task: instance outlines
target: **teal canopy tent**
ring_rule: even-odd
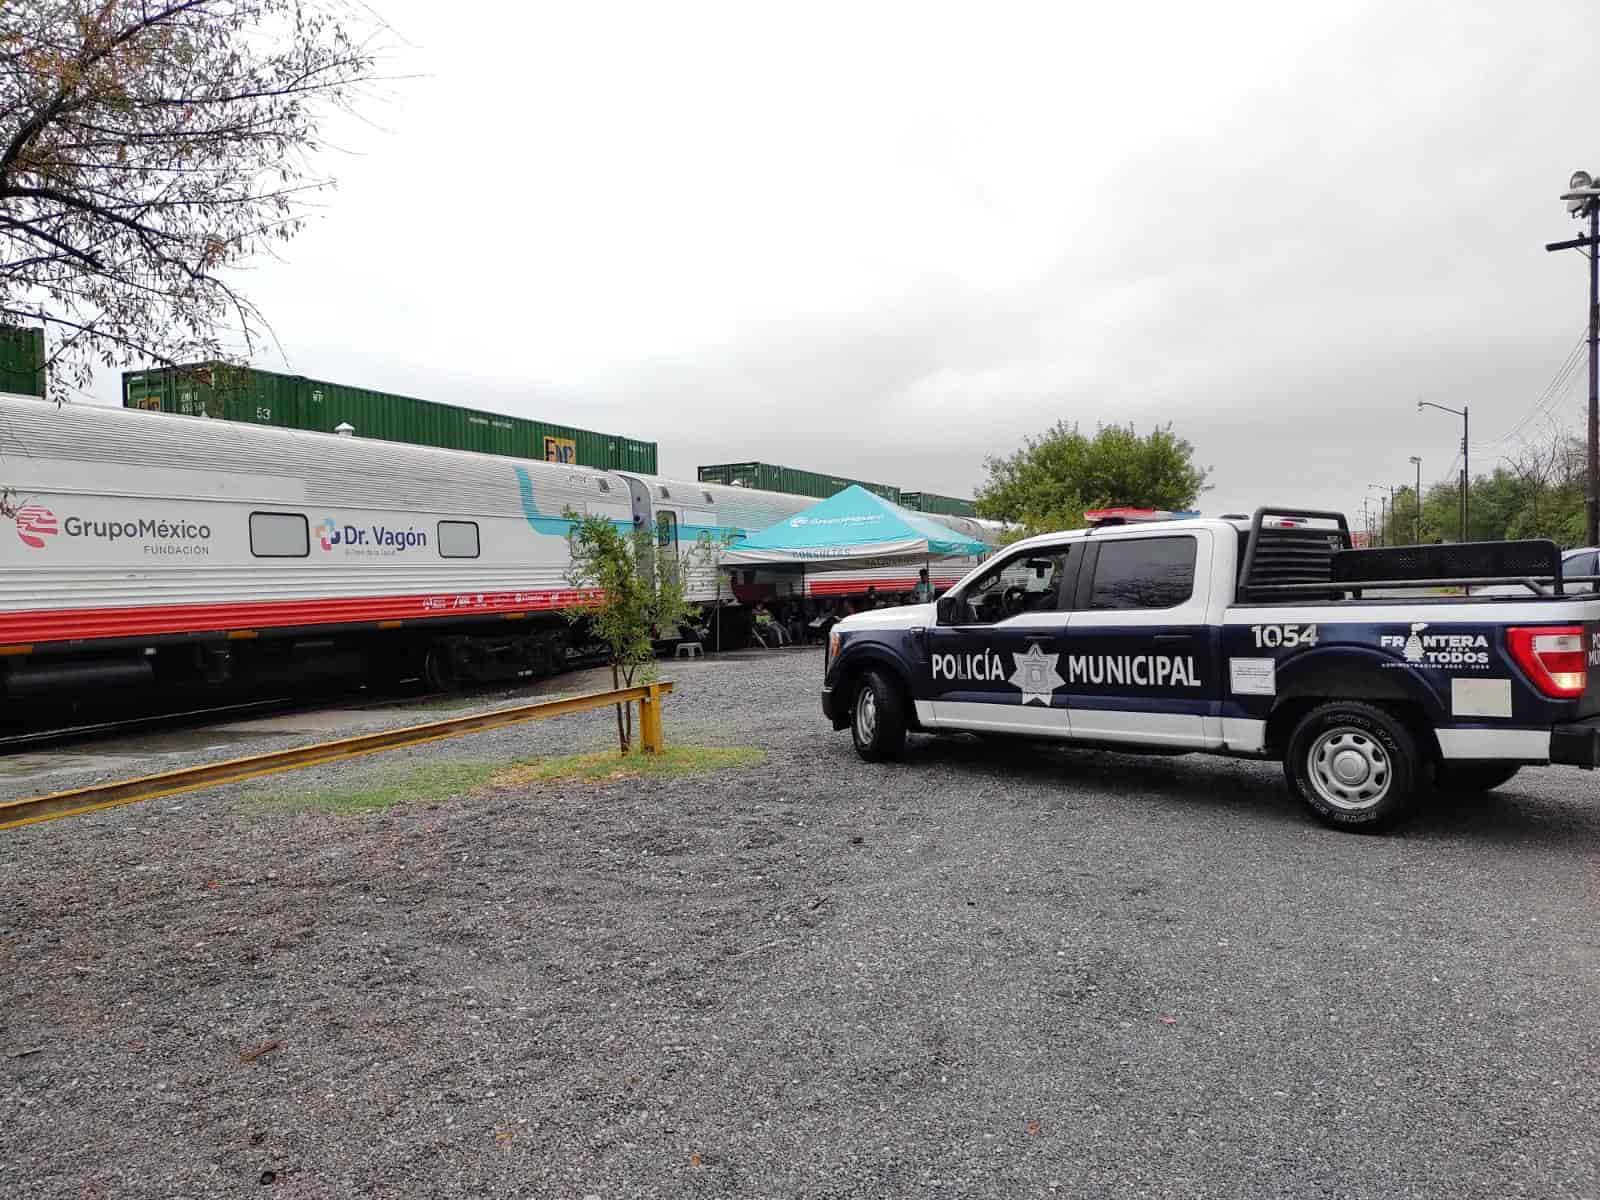
[[[842,568],[918,558],[930,558],[986,556],[992,548],[918,513],[904,508],[855,484],[848,488],[735,544],[723,557],[724,563],[742,565],[806,564]]]

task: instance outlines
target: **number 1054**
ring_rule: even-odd
[[[1317,644],[1317,625],[1252,625],[1251,630],[1256,648],[1289,648],[1301,646],[1313,646]]]

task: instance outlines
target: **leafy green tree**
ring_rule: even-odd
[[[1475,475],[1471,481],[1469,539],[1481,541],[1547,537],[1564,546],[1578,545],[1584,537],[1583,508],[1584,463],[1582,442],[1561,431],[1554,431],[1539,441],[1527,442],[1505,457],[1487,474]],[[1454,541],[1460,538],[1460,488],[1458,480],[1427,487],[1422,498],[1422,542]],[[1397,494],[1384,537],[1388,544],[1407,544],[1413,539],[1412,511],[1409,488]]]
[[[572,586],[594,593],[592,601],[565,610],[570,622],[586,622],[596,639],[606,647],[615,688],[629,687],[655,677],[654,637],[661,631],[675,630],[689,613],[682,580],[691,568],[658,549],[649,530],[625,531],[609,518],[567,511],[566,516],[573,524],[569,534],[571,565],[567,577]],[[632,735],[632,705],[617,706],[617,726],[621,753],[629,753]]]
[[[1100,425],[1092,436],[1083,434],[1076,423],[1061,421],[1008,456],[991,456],[984,462],[989,476],[977,493],[979,515],[1005,521],[1019,528],[1019,536],[1082,526],[1084,510],[1117,504],[1175,510],[1191,506],[1206,488],[1209,470],[1194,465],[1192,444],[1174,434],[1169,423],[1140,436],[1132,425]]]

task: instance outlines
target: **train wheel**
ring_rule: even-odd
[[[443,692],[453,692],[459,688],[459,676],[451,647],[441,642],[435,642],[428,649],[424,665],[424,679],[431,690]]]
[[[555,632],[548,635],[548,652],[551,674],[560,674],[568,668],[568,635],[564,632]]]

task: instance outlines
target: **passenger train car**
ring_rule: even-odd
[[[568,509],[656,531],[658,544],[684,556],[703,540],[732,541],[811,505],[807,498],[666,478],[277,428],[90,406],[57,407],[32,398],[0,398],[0,513],[14,524],[14,536],[0,536],[0,688],[12,702],[112,686],[300,682],[323,676],[407,677],[420,671],[434,684],[547,674],[564,665],[572,627],[562,612],[593,599],[569,583]],[[704,558],[687,576],[692,601],[729,594]],[[740,571],[734,588],[780,595],[797,586],[793,578]],[[875,573],[854,572],[847,590],[863,591]],[[844,581],[807,582],[818,595]],[[952,564],[939,574],[959,577],[967,567]]]

